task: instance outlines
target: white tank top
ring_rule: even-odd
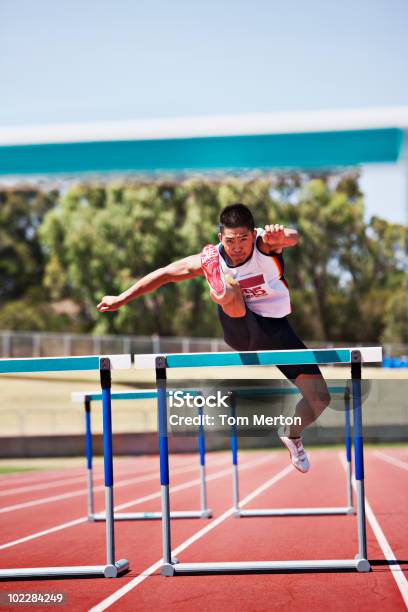
[[[259,250],[257,244],[264,231],[262,228],[256,228],[257,236],[251,257],[243,265],[229,266],[226,261],[224,251],[221,243],[218,244],[221,266],[223,270],[239,282],[245,302],[249,309],[260,316],[276,318],[281,318],[291,313],[290,294],[284,276],[283,255],[276,253],[266,255]]]

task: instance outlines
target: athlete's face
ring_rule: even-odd
[[[256,234],[256,230],[252,231],[246,227],[230,228],[224,228],[218,235],[219,239],[222,244],[226,254],[229,259],[234,266],[242,263],[251,255]]]

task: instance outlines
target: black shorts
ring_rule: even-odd
[[[236,351],[288,350],[293,349],[307,349],[306,345],[296,335],[286,317],[278,318],[265,317],[258,315],[247,308],[245,316],[236,318],[227,316],[219,305],[218,314],[223,330],[225,342]],[[295,380],[300,374],[315,375],[322,375],[317,365],[309,364],[299,365],[292,365],[276,366],[289,380]]]

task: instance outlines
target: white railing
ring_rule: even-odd
[[[100,354],[157,353],[161,351],[169,353],[204,352],[216,352],[229,349],[221,338],[161,337],[156,335],[148,336],[135,336],[115,335],[95,336],[84,334],[76,334],[8,331],[0,331],[0,358],[46,357],[59,356],[74,356]]]

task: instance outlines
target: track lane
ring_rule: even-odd
[[[161,553],[161,521],[146,521],[148,522],[116,523],[117,558],[127,555],[131,562],[133,569],[130,575],[114,581],[101,579],[73,580],[52,580],[53,590],[61,589],[68,592],[71,607],[76,610],[88,610],[91,603],[95,603],[116,589],[117,585],[129,580],[146,566],[146,559],[156,560]],[[58,551],[58,564],[96,563],[104,563],[104,525],[99,523],[91,526],[86,524],[77,526],[74,533],[62,532],[45,538],[30,545],[22,545],[7,551],[7,566],[35,565],[40,566],[50,564],[50,551]],[[228,470],[228,474],[217,480],[208,482],[209,498],[217,514],[221,514],[231,503],[230,475]],[[269,474],[276,469],[274,460],[270,454],[264,459],[262,470],[259,461],[262,457],[251,455],[242,473],[242,478],[251,482],[257,481],[262,482],[264,473]],[[181,532],[181,539],[192,536],[206,521],[190,520],[176,521]],[[180,498],[180,504],[185,507],[191,500],[192,489],[178,493],[175,499]],[[30,588],[35,585],[40,588],[50,584],[47,580],[30,582]],[[8,587],[21,586],[22,582],[10,581]],[[248,467],[252,462],[254,467]]]
[[[382,571],[381,566],[376,566],[371,574],[345,573],[271,574],[220,576],[178,576],[166,579],[156,573],[139,584],[134,593],[130,592],[108,609],[137,612],[148,609],[161,610],[175,608],[178,612],[191,611],[192,606],[199,605],[201,610],[221,609],[225,611],[277,609],[281,607],[299,610],[359,610],[368,611],[378,607],[388,612],[405,609],[401,596],[389,574]],[[356,518],[347,516],[327,517],[270,517],[237,519],[229,518],[206,537],[193,545],[179,557],[183,561],[288,559],[303,558],[343,558],[354,557],[357,547]],[[289,506],[295,499],[299,505],[315,505],[319,494],[325,505],[338,505],[344,494],[339,489],[339,483],[344,483],[344,473],[336,455],[327,451],[313,451],[311,455],[314,469],[305,477],[294,472],[268,491],[259,496],[253,506],[260,507]],[[368,528],[368,543],[371,559],[383,561],[382,552],[372,531]]]
[[[408,518],[408,471],[399,466],[386,461],[375,453],[369,453],[365,463],[366,483],[366,495],[376,518],[380,525],[382,530],[392,549],[406,578],[408,578],[408,534],[407,530]],[[388,450],[387,455],[392,456]],[[403,463],[408,467],[408,462]],[[395,457],[400,461],[399,457]]]
[[[16,511],[7,511],[2,514],[0,533],[0,545],[25,536],[33,532],[42,531],[56,524],[54,517],[58,515],[58,523],[69,522],[86,514],[86,506],[87,490],[85,486],[79,490],[73,488],[65,493],[65,497],[48,502],[43,500],[38,506],[31,505]],[[115,479],[115,505],[117,506],[144,495],[156,495],[158,500],[160,495],[159,474],[158,469],[133,478]],[[186,478],[190,480],[198,477],[198,467],[195,456],[194,464],[177,467],[172,470],[174,485],[183,482]],[[102,484],[95,488],[95,512],[103,511],[105,507],[105,488]],[[230,464],[228,455],[222,456],[217,456],[208,461],[207,468],[208,473],[220,466],[224,467]],[[191,502],[197,509],[199,506],[199,492],[197,491]],[[155,509],[149,501],[142,509],[148,511]],[[159,505],[159,502],[154,500],[153,504]],[[50,516],[53,520],[50,525]]]
[[[381,605],[382,610],[395,612],[404,609],[400,595],[392,581],[388,568],[382,564],[375,566],[372,574],[308,574],[177,577],[166,579],[156,574],[148,578],[111,608],[126,611],[177,608],[178,612],[189,611],[198,604],[202,610],[222,609],[228,611],[269,609],[282,606],[303,610],[344,610],[345,603],[348,610],[368,610]],[[240,560],[246,557],[252,560],[272,551],[276,558],[287,558],[304,555],[306,550],[315,549],[317,558],[327,552],[328,559],[332,556],[334,538],[339,551],[354,555],[357,545],[355,517],[315,517],[263,518],[230,519],[182,553],[181,560]],[[117,543],[119,552],[131,549],[132,575],[114,581],[90,579],[85,582],[77,580],[29,583],[43,590],[60,588],[68,592],[70,604],[75,610],[87,610],[147,568],[150,558],[152,563],[161,557],[160,522],[144,522],[142,527],[135,523],[117,523]],[[332,505],[345,505],[344,471],[339,479],[339,462],[330,451],[312,451],[313,470],[306,476],[291,472],[285,480],[263,493],[251,503],[252,507],[291,506],[294,499],[299,505]],[[80,555],[89,555],[89,550],[96,551],[104,537],[102,524],[91,526],[96,528],[92,537],[86,524],[75,529],[75,537],[71,533],[67,545],[65,535],[59,534],[45,538],[51,546],[62,547],[64,560],[72,555],[72,564],[78,564]],[[240,474],[241,497],[288,464],[286,453],[275,453],[277,461],[257,466]],[[230,481],[227,477],[209,482],[209,500],[219,514],[231,505]],[[202,528],[202,521],[187,520],[172,522],[173,548]],[[375,537],[369,528],[368,541],[370,559],[383,561],[383,557]],[[39,566],[41,559],[49,558],[49,550],[37,550],[34,563]],[[191,500],[192,489],[178,493],[181,504]],[[366,462],[367,484],[375,477],[369,473],[371,460],[369,448]],[[24,558],[32,558],[33,550],[28,546]],[[75,551],[68,551],[69,543],[75,541]],[[24,582],[10,583],[21,589]],[[386,469],[401,471],[389,464]],[[99,545],[94,537],[99,531]],[[378,486],[383,479],[377,476]],[[82,534],[77,544],[79,529]],[[391,482],[389,474],[383,476]],[[313,492],[313,503],[309,497]]]

